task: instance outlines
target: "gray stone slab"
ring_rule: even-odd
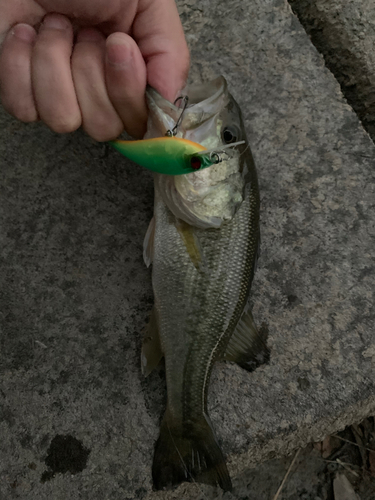
[[[152,213],[152,176],[123,160],[112,150],[105,158],[103,145],[96,144],[81,132],[59,137],[39,124],[28,126],[19,124],[1,112],[0,170],[1,244],[0,303],[1,318],[0,497],[26,499],[150,499],[243,498],[244,490],[240,475],[252,465],[289,452],[375,412],[374,363],[375,359],[373,294],[374,286],[374,147],[351,108],[344,101],[338,85],[284,0],[198,1],[179,4],[192,54],[192,79],[201,80],[223,73],[242,108],[259,173],[262,198],[262,254],[253,288],[252,299],[256,321],[268,327],[271,362],[250,374],[231,364],[218,364],[214,371],[209,398],[209,410],[235,482],[233,494],[203,486],[185,484],[171,492],[152,492],[151,475],[152,453],[166,394],[162,371],[143,380],[139,364],[141,332],[152,304],[150,273],[143,265],[141,252],[143,236]],[[57,435],[72,435],[90,450],[86,468],[78,474],[59,474],[44,483],[40,481],[51,441]]]
[[[375,142],[375,89],[374,85],[375,77],[375,3],[371,0],[288,0],[318,49],[324,55],[327,65],[333,72],[340,83],[346,97],[358,114],[364,125]]]

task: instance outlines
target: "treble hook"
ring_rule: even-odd
[[[172,137],[177,135],[177,130],[180,125],[182,121],[183,115],[187,107],[189,98],[187,97],[189,96],[179,96],[174,102],[175,106],[179,100],[183,100],[183,108],[181,113],[175,125],[172,130],[168,130],[165,135],[169,137]]]
[[[201,151],[196,153],[196,156],[203,156],[208,155],[209,159],[215,164],[221,163],[225,159],[223,158],[230,159],[232,158],[230,151],[235,147],[246,143],[243,139],[242,141],[235,142],[227,145],[222,146],[218,149],[206,150]]]
[[[210,152],[209,157],[211,161],[213,161],[214,164],[217,164],[223,161],[223,159],[220,153],[222,153],[222,151],[216,151],[218,152],[212,151],[214,152]]]

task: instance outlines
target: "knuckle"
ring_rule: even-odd
[[[186,77],[187,75],[189,70],[190,62],[190,53],[188,47],[184,44],[179,53],[176,61],[179,65],[181,67],[181,71],[183,72]]]
[[[95,127],[91,124],[84,125],[84,130],[95,140],[99,142],[103,142],[115,139],[120,135],[123,130],[123,125],[119,122],[115,123],[111,123],[106,119],[99,120],[95,119]]]
[[[118,85],[115,85],[113,82],[109,81],[107,83],[108,95],[112,104],[115,108],[119,106],[129,106],[132,101],[132,96],[128,96],[129,89],[125,89],[127,93],[124,92],[124,88]]]
[[[53,65],[57,64],[56,63],[56,58],[58,55],[58,53],[70,55],[72,47],[71,42],[69,35],[62,32],[56,31],[56,33],[48,32],[43,32],[39,34],[33,49],[33,59],[40,60],[44,60],[49,62]]]
[[[23,122],[27,123],[34,122],[38,120],[38,115],[35,107],[33,103],[25,104],[20,104],[19,100],[9,99],[1,95],[1,101],[5,110],[11,115],[17,119]]]
[[[38,120],[38,116],[37,112],[35,108],[30,106],[29,108],[21,109],[17,109],[12,113],[11,113],[14,117],[23,122],[28,123],[34,122]]]
[[[52,65],[54,65],[56,61],[55,52],[55,48],[54,44],[50,41],[44,40],[38,40],[34,47],[33,57],[33,61],[38,62],[42,61],[46,61]]]
[[[56,117],[55,116],[53,120],[49,121],[46,120],[46,124],[56,133],[68,133],[73,132],[79,128],[81,124],[81,117],[78,115],[63,115],[65,116]]]
[[[72,68],[74,73],[79,74],[87,74],[91,75],[93,71],[97,68],[97,61],[95,60],[87,54],[73,54],[72,61]]]

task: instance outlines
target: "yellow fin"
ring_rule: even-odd
[[[203,254],[199,241],[194,231],[193,227],[184,221],[177,219],[175,223],[176,228],[180,235],[185,245],[187,251],[192,262],[196,269],[201,270],[205,270]]]
[[[141,367],[143,375],[147,377],[159,364],[163,356],[163,353],[161,348],[158,327],[155,306],[154,306],[151,312],[150,316],[150,320],[145,329],[145,333],[142,346],[141,357]]]
[[[258,331],[254,322],[250,306],[251,305],[247,304],[228,344],[224,357],[225,360],[236,362],[239,366],[252,372],[258,366],[264,363],[268,362],[270,354],[266,343],[267,339],[266,331],[263,335]]]

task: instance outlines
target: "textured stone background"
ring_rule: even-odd
[[[374,85],[375,77],[375,4],[373,0],[289,0],[290,4],[297,14],[304,27],[315,45],[324,56],[327,65],[334,74],[341,85],[344,94],[359,116],[366,129],[375,141],[375,89]]]
[[[205,80],[223,73],[242,108],[259,174],[262,198],[262,254],[252,290],[255,320],[268,326],[272,361],[251,374],[229,364],[220,363],[214,371],[209,400],[210,413],[234,480],[234,492],[226,494],[206,486],[183,485],[173,492],[152,493],[151,468],[153,448],[165,399],[165,385],[162,371],[143,380],[139,364],[141,332],[152,304],[150,274],[142,262],[142,240],[152,213],[152,176],[87,138],[82,132],[60,137],[39,124],[24,126],[1,112],[0,171],[0,259],[1,383],[0,394],[0,498],[43,499],[195,499],[204,493],[204,498],[242,499],[246,494],[246,469],[268,458],[284,454],[375,412],[375,344],[373,339],[374,241],[374,146],[343,97],[339,87],[285,0],[190,1],[178,5],[192,52],[191,80]],[[85,469],[77,474],[59,474],[44,483],[40,482],[51,442],[56,435],[72,435],[90,451]]]

